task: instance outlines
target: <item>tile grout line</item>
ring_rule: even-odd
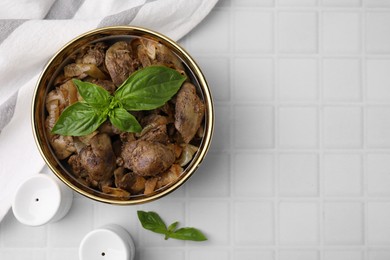
[[[273,43],[274,65],[274,99],[273,97],[274,105],[274,127],[273,131],[274,145],[273,162],[274,164],[273,168],[274,172],[274,238],[275,248],[274,255],[275,259],[279,259],[280,243],[280,224],[279,209],[280,205],[279,188],[279,135],[278,131],[279,127],[279,57],[278,53],[279,49],[279,36],[278,32],[279,22],[279,9],[275,6],[273,13]],[[278,5],[278,0],[275,0],[275,5]]]
[[[361,160],[362,164],[362,192],[363,197],[362,204],[362,215],[363,219],[362,226],[362,239],[363,237],[362,246],[364,259],[369,259],[368,240],[367,236],[368,232],[368,212],[367,177],[367,113],[367,74],[366,76],[367,70],[366,43],[366,22],[367,8],[363,6],[361,14],[360,26],[361,58],[361,67],[362,71],[361,76],[362,101],[363,105],[362,110],[362,146],[364,153]]]
[[[231,258],[234,251],[233,248],[235,248],[235,211],[235,203],[234,180],[234,175],[233,170],[235,167],[233,158],[236,156],[235,149],[234,151],[235,141],[233,131],[234,131],[233,124],[229,124],[229,141],[230,145],[228,151],[228,155],[230,160],[229,163],[229,214],[228,219],[229,227],[229,253],[229,258]],[[229,42],[230,40],[229,49],[229,82],[229,121],[232,122],[235,118],[235,113],[233,103],[235,92],[234,86],[236,81],[235,78],[234,69],[234,65],[236,61],[233,54],[235,53],[236,46],[235,45],[235,16],[233,10],[237,7],[231,6],[229,9]]]
[[[324,259],[324,240],[325,242],[324,233],[325,228],[324,213],[324,189],[323,185],[325,176],[323,170],[323,146],[324,130],[323,105],[324,99],[323,95],[324,91],[323,86],[323,24],[323,9],[318,11],[317,24],[317,41],[318,54],[317,67],[317,86],[318,94],[317,92],[318,110],[318,120],[317,124],[318,130],[318,143],[317,143],[319,151],[317,155],[318,161],[317,169],[318,169],[318,194],[319,199],[318,210],[318,233],[319,252],[318,252],[320,259]],[[321,5],[323,4],[321,0]]]

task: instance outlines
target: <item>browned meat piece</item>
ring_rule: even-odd
[[[112,81],[106,80],[93,79],[91,83],[93,83],[104,88],[106,90],[111,94],[114,94],[116,88],[115,84]]]
[[[115,185],[116,187],[129,191],[131,191],[131,188],[136,181],[136,180],[135,176],[134,176],[129,173],[125,173],[125,168],[123,167],[119,167],[114,171]]]
[[[110,136],[116,135],[121,133],[121,131],[117,128],[111,124],[111,122],[107,120],[100,126],[99,125],[98,131],[101,133],[105,133],[109,135]]]
[[[158,179],[157,177],[154,177],[147,179],[145,185],[144,195],[148,195],[154,192],[155,189],[157,184]]]
[[[121,155],[124,160],[124,166],[132,171],[136,174],[142,176],[154,176],[168,169],[172,165],[175,160],[175,155],[173,151],[167,146],[161,143],[139,140],[133,142],[125,143],[123,147]]]
[[[71,155],[76,152],[76,148],[73,141],[73,137],[72,136],[68,136],[54,135],[50,132],[48,125],[50,124],[48,118],[46,120],[46,130],[49,141],[55,153],[59,160],[63,160]]]
[[[47,125],[51,130],[58,119],[63,110],[68,106],[74,103],[78,100],[77,97],[77,90],[72,81],[69,80],[63,84],[55,89],[49,92],[46,99],[46,108],[49,114],[48,119],[49,117],[49,124]]]
[[[173,164],[167,171],[161,174],[156,186],[156,188],[159,188],[169,184],[172,183],[177,180],[177,179],[183,171],[183,167],[182,169],[178,164]]]
[[[150,129],[142,135],[139,139],[141,140],[153,142],[157,142],[165,144],[167,143],[169,139],[167,133],[167,129],[166,125],[160,125]]]
[[[127,191],[124,190],[120,188],[116,188],[107,186],[103,186],[102,189],[103,193],[109,194],[119,199],[124,199],[122,200],[129,199],[129,198],[131,194]]]
[[[81,166],[86,172],[92,180],[96,181],[100,184],[104,185],[110,182],[115,168],[116,162],[116,158],[113,151],[110,138],[107,134],[97,134],[91,139],[90,144],[81,150],[79,155],[80,157],[80,162]]]
[[[184,75],[184,68],[182,63],[178,57],[170,50],[165,46],[157,42],[156,47],[156,59],[155,64],[165,65],[173,68],[183,73]]]
[[[100,42],[93,45],[91,45],[86,48],[85,52],[81,53],[77,59],[76,58],[76,63],[87,64],[93,64],[97,66],[99,66],[103,64],[105,56],[105,50],[107,47],[106,43]]]
[[[168,121],[167,117],[162,116],[157,114],[152,114],[142,118],[141,123],[143,127],[145,127],[149,126],[154,127],[159,125],[163,125],[168,123]]]
[[[71,155],[68,160],[68,164],[71,166],[73,174],[77,177],[82,177],[83,170],[80,161],[80,157],[77,155]]]
[[[121,85],[129,76],[131,74],[138,68],[138,62],[133,56],[131,45],[128,43],[123,41],[119,41],[114,44],[107,50],[105,60],[105,64],[113,82],[117,86]]]
[[[167,129],[166,125],[168,121],[166,117],[159,115],[153,114],[148,116],[142,120],[142,124],[144,125],[143,129],[140,134],[137,135],[141,141],[142,140],[154,142],[167,143],[168,141]]]
[[[175,69],[184,73],[184,68],[182,63],[178,57],[173,54],[173,52],[163,45],[157,42],[152,40],[142,39],[134,39],[131,43],[134,53],[142,64],[142,67],[146,67],[152,65],[164,65]]]
[[[152,60],[155,59],[155,48],[151,43],[153,42],[143,39],[136,39],[131,42],[131,43],[133,50],[133,51],[137,56],[142,65],[142,67],[146,67],[152,65]]]
[[[74,137],[68,136],[54,135],[51,139],[50,137],[50,142],[59,160],[60,159],[61,160],[66,158],[75,152],[76,152],[76,148],[74,147],[73,138]]]
[[[132,194],[137,194],[143,191],[145,188],[146,181],[144,177],[139,176],[132,173],[125,173],[126,169],[123,167],[119,167],[114,171],[115,185],[115,186],[119,188],[127,191],[131,193]]]
[[[64,76],[67,78],[72,78],[76,77],[80,79],[84,79],[88,76],[90,76],[97,79],[106,79],[106,76],[96,65],[92,64],[84,64],[73,63],[66,65],[64,68]]]
[[[59,87],[49,92],[46,101],[46,108],[48,112],[48,115],[45,122],[46,131],[49,138],[49,141],[55,153],[58,157],[61,160],[66,158],[76,151],[73,140],[73,137],[67,136],[53,135],[51,131],[58,119],[63,110],[68,106],[72,104],[77,101],[77,90],[71,81],[67,81]]]
[[[131,187],[131,192],[135,194],[137,194],[143,191],[145,188],[146,179],[145,178],[141,176],[135,175],[135,182]]]
[[[176,129],[179,131],[185,143],[188,143],[192,140],[201,124],[204,114],[205,107],[203,103],[196,93],[195,86],[190,83],[184,83],[177,95],[176,101],[175,124]]]

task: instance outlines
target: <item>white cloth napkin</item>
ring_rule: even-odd
[[[22,181],[28,177],[39,172],[44,167],[44,162],[39,153],[33,138],[31,123],[31,105],[33,93],[38,76],[49,59],[59,48],[78,35],[95,28],[113,25],[135,25],[145,27],[162,33],[175,40],[179,39],[196,26],[210,11],[218,0],[54,0],[41,0],[37,1],[23,0],[1,0],[0,5],[0,170],[0,221],[9,210],[16,187]]]

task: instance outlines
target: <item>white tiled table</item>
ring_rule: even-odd
[[[0,226],[0,259],[68,260],[78,258],[77,251],[81,238],[92,229],[108,223],[116,223],[126,228],[133,236],[138,250],[136,259],[205,260],[227,259],[252,260],[390,260],[390,0],[222,0],[199,27],[180,42],[198,61],[207,77],[215,99],[216,125],[212,148],[200,169],[183,187],[162,200],[141,206],[123,207],[99,204],[77,195],[69,215],[59,222],[40,227],[28,227],[18,224],[10,212]],[[136,215],[138,209],[158,211],[167,222],[178,220],[184,225],[200,227],[210,239],[206,242],[198,243],[168,240],[140,228]]]

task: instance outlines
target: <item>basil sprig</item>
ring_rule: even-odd
[[[175,70],[164,66],[150,66],[139,70],[130,75],[116,91],[113,96],[103,88],[95,84],[74,79],[73,81],[83,101],[77,102],[66,108],[62,113],[53,128],[51,133],[67,136],[82,136],[90,134],[109,118],[110,122],[116,127],[122,131],[129,132],[139,132],[143,129],[134,116],[129,111],[151,110],[162,106],[175,95],[187,78]]]
[[[207,240],[207,237],[199,230],[195,228],[191,227],[186,227],[177,229],[178,223],[179,222],[175,222],[168,226],[167,228],[165,223],[157,213],[151,211],[149,212],[141,211],[137,211],[137,214],[142,226],[144,228],[153,232],[165,235],[165,240],[170,238],[182,240],[203,241]]]

